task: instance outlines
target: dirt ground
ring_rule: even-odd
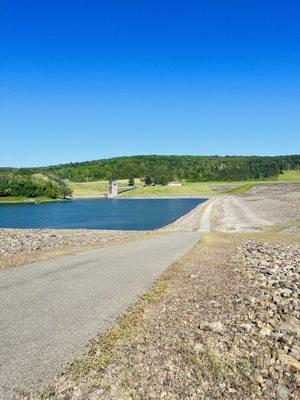
[[[214,230],[224,232],[256,232],[263,231],[278,232],[292,234],[300,234],[300,183],[291,183],[289,184],[273,184],[259,185],[255,186],[250,190],[243,194],[226,196],[219,198],[214,207],[213,212],[213,226]]]

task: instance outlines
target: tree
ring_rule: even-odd
[[[145,155],[141,156],[120,157],[77,163],[72,163],[46,167],[17,169],[11,168],[0,168],[0,174],[5,176],[10,181],[13,175],[16,179],[12,180],[8,186],[10,190],[3,190],[3,183],[0,183],[2,193],[11,196],[15,193],[23,192],[25,185],[29,194],[35,188],[30,188],[31,184],[23,180],[25,176],[32,178],[36,174],[48,177],[52,180],[59,179],[69,179],[70,181],[81,182],[115,179],[127,179],[131,177],[149,177],[156,180],[166,176],[170,182],[175,179],[185,179],[191,181],[232,181],[276,178],[284,170],[298,169],[300,164],[300,155],[270,157],[256,156],[184,156]],[[45,185],[39,182],[39,189]],[[148,179],[148,185],[152,183]]]
[[[66,197],[71,197],[72,195],[72,191],[65,183],[65,185],[61,187],[60,192],[60,196],[64,199],[68,198]]]
[[[152,179],[148,174],[145,178],[145,185],[148,186],[152,184]]]
[[[40,174],[28,175],[24,175],[16,174],[11,172],[7,175],[3,174],[0,175],[0,196],[24,196],[32,198],[41,197],[60,198],[64,198],[68,197],[73,193],[63,180],[55,176],[47,176]]]
[[[135,182],[133,177],[132,176],[130,177],[128,182],[129,186],[134,186]]]
[[[166,185],[169,181],[168,177],[166,175],[162,175],[162,176],[155,177],[154,179],[154,183],[157,184],[162,185]]]

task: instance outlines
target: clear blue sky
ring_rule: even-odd
[[[144,154],[263,154],[267,155],[300,153],[300,1],[228,0],[219,1],[135,0],[93,0],[31,0],[25,1],[1,0],[0,5],[0,166],[30,166],[96,159],[121,155]]]

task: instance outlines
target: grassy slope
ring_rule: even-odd
[[[73,182],[69,182],[69,186],[73,192],[73,196],[78,197],[76,196],[85,197],[102,196],[107,193],[108,189],[108,181],[98,181],[96,182],[87,182],[81,183]]]
[[[184,186],[178,187],[157,186],[155,187],[145,187],[143,183],[138,179],[136,179],[135,184],[137,188],[120,194],[121,197],[135,197],[152,196],[156,197],[171,196],[203,196],[207,195],[220,194],[221,192],[212,190],[210,186],[219,185],[225,186],[234,184],[236,187],[229,187],[228,190],[224,189],[224,193],[231,194],[236,194],[244,192],[250,189],[254,184],[265,183],[267,181],[245,182],[182,182]],[[73,191],[73,195],[76,197],[101,197],[108,193],[108,181],[98,181],[96,182],[86,182],[82,183],[70,182],[69,186]],[[300,171],[285,171],[284,174],[280,175],[276,182],[284,183],[285,182],[300,182]],[[0,197],[0,203],[19,202],[38,202],[51,201],[51,199],[44,198],[32,199],[24,197]],[[128,180],[118,180],[120,186],[124,185],[124,186],[128,185]]]
[[[251,189],[255,184],[256,183],[245,183],[240,186],[227,190],[223,193],[230,194],[236,194],[243,193]]]
[[[29,200],[27,198],[22,196],[16,197],[9,196],[7,197],[0,197],[0,203],[18,202],[24,202]]]
[[[220,190],[217,192],[212,190],[210,186],[219,185],[225,186],[234,185],[237,187],[230,187],[222,193],[231,194],[237,194],[245,192],[250,189],[256,184],[271,183],[277,183],[300,182],[300,171],[286,171],[281,175],[280,175],[277,181],[257,181],[245,182],[247,181],[239,182],[183,182],[183,186],[179,187],[169,187],[165,186],[149,187],[140,187],[134,190],[126,192],[120,196],[125,197],[152,196],[174,196],[205,195],[221,194]]]
[[[73,182],[69,182],[68,186],[72,189],[74,198],[75,197],[101,197],[107,194],[108,190],[108,181],[96,181],[92,182],[85,182],[81,183]],[[126,186],[128,185],[128,181],[129,180],[126,179],[122,180],[118,180],[118,182],[119,186]],[[138,188],[144,184],[138,179],[135,180],[135,184]]]
[[[280,175],[276,181],[254,181],[246,183],[243,183],[243,185],[237,187],[229,190],[225,191],[226,194],[235,194],[242,193],[246,191],[251,189],[254,185],[258,184],[271,183],[287,183],[300,182],[300,170],[294,170],[292,171],[284,171],[284,173]]]
[[[61,201],[61,199],[53,199],[45,197],[31,198],[30,198],[23,196],[16,196],[12,197],[0,197],[0,203],[4,204],[7,203],[35,203],[52,202]]]
[[[300,170],[293,170],[291,171],[284,171],[284,174],[278,176],[278,182],[300,182]]]
[[[129,197],[150,196],[160,197],[165,196],[186,196],[207,195],[211,195],[215,193],[214,191],[210,189],[206,183],[194,182],[183,182],[183,186],[179,187],[157,186],[144,187],[139,187],[136,189],[126,192],[121,195],[123,197]]]
[[[145,187],[143,183],[138,179],[135,179],[135,184],[137,188],[120,194],[121,197],[135,197],[152,196],[156,197],[171,196],[203,196],[207,195],[220,194],[221,192],[212,190],[211,186],[217,185],[230,186],[226,191],[226,187],[223,193],[234,194],[243,193],[251,188],[254,184],[265,183],[267,181],[237,182],[182,182],[183,186],[179,187],[157,186]],[[108,181],[99,181],[97,182],[90,182],[80,183],[70,182],[69,185],[72,190],[74,196],[91,197],[104,196],[108,190]],[[285,171],[283,175],[280,175],[276,182],[300,182],[300,171]],[[117,181],[120,186],[129,184],[127,179]],[[230,185],[236,185],[233,189]]]

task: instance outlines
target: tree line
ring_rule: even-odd
[[[51,177],[40,174],[30,175],[18,174],[12,171],[4,173],[0,173],[0,196],[3,197],[14,196],[22,196],[31,198],[44,197],[55,199],[60,198],[65,198],[71,196],[72,192],[63,180],[55,176],[51,176]]]
[[[36,168],[24,168],[16,170],[17,174],[28,175],[39,173],[47,175],[51,174],[62,179],[66,179],[76,182],[84,182],[100,180],[137,178],[149,176],[154,183],[164,183],[173,180],[204,181],[229,181],[252,180],[276,179],[283,170],[295,169],[299,169],[300,165],[300,156],[296,155],[269,157],[263,156],[174,156],[147,155],[143,156],[137,156],[119,157],[107,159],[76,163],[62,164],[53,166]]]

